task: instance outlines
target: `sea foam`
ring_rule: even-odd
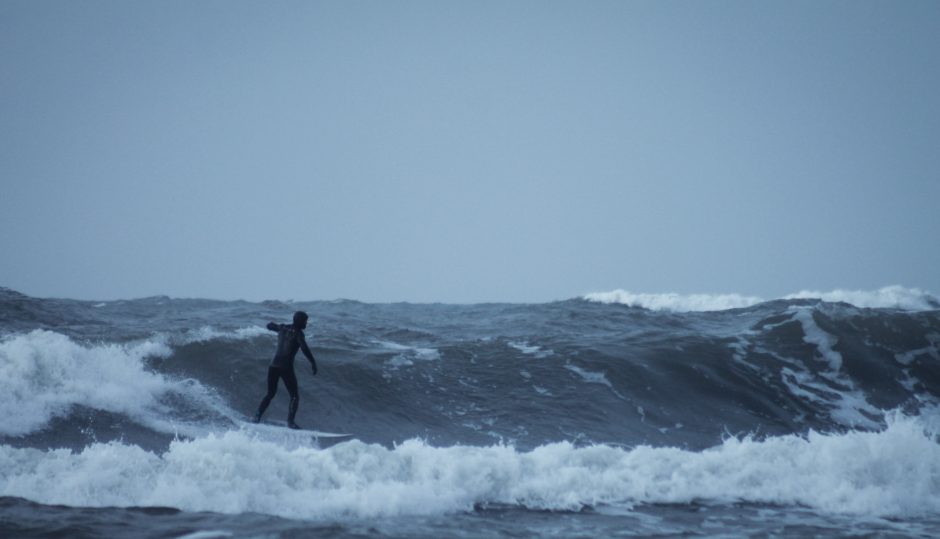
[[[686,295],[674,293],[648,294],[635,293],[619,289],[614,291],[591,293],[584,296],[585,300],[606,303],[616,303],[653,310],[682,312],[715,311],[749,307],[767,301],[760,297],[735,294],[696,294]],[[873,291],[851,290],[836,289],[830,292],[810,291],[802,291],[784,296],[779,299],[816,299],[828,302],[843,302],[862,308],[878,308],[920,311],[940,309],[940,300],[935,296],[923,290],[898,286],[889,286]]]
[[[249,326],[227,331],[217,329],[212,326],[203,326],[199,328],[190,330],[179,336],[174,339],[174,344],[181,344],[202,343],[217,340],[229,341],[246,340],[265,335],[274,335],[271,331],[259,326]]]
[[[827,302],[843,302],[862,308],[880,308],[916,311],[932,310],[940,308],[940,300],[935,296],[918,288],[907,288],[895,285],[881,288],[873,291],[837,289],[829,292],[811,291],[803,291],[783,297],[783,299],[820,299]]]
[[[699,294],[685,295],[674,293],[651,294],[635,293],[619,289],[615,291],[591,293],[584,296],[585,300],[606,303],[616,303],[653,310],[658,310],[682,312],[701,311],[714,311],[748,307],[765,301],[759,297],[745,296],[734,294]]]
[[[762,440],[731,438],[710,449],[696,452],[674,448],[641,446],[631,449],[601,445],[578,448],[567,442],[547,444],[524,453],[505,445],[434,447],[415,439],[392,448],[352,441],[323,450],[310,447],[287,447],[254,439],[240,430],[173,443],[163,455],[116,442],[87,446],[83,451],[23,449],[0,445],[0,495],[22,497],[42,503],[76,506],[169,506],[185,510],[230,513],[256,512],[293,518],[323,519],[404,515],[434,515],[465,511],[489,504],[509,504],[536,510],[575,511],[588,507],[607,506],[626,508],[648,503],[734,503],[743,502],[804,505],[828,513],[898,517],[934,514],[940,505],[940,445],[921,420],[897,415],[889,418],[884,431],[780,436]]]
[[[177,428],[165,420],[166,409],[160,398],[171,393],[189,398],[211,398],[206,389],[194,380],[172,380],[146,368],[145,358],[166,358],[173,352],[162,337],[134,343],[82,345],[61,334],[43,330],[35,330],[29,333],[9,336],[0,341],[0,434],[11,436],[24,435],[42,428],[53,418],[66,416],[73,406],[80,405],[99,410],[128,415],[154,428],[175,433]]]

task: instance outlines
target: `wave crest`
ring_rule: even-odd
[[[715,311],[749,307],[765,301],[759,297],[747,296],[736,294],[700,294],[684,295],[676,293],[649,294],[643,293],[634,293],[621,289],[608,292],[591,293],[584,296],[585,300],[606,303],[616,303],[653,310],[682,312],[703,311]]]
[[[850,304],[860,308],[879,308],[918,311],[932,310],[940,308],[940,300],[928,292],[915,288],[908,288],[895,285],[884,287],[875,291],[837,289],[829,292],[811,291],[802,291],[786,296],[781,299],[819,299],[826,302],[841,302]]]
[[[181,396],[185,399],[210,400],[209,391],[195,380],[172,380],[147,368],[145,360],[152,357],[167,358],[173,353],[163,337],[125,344],[82,345],[59,333],[43,330],[35,330],[29,333],[9,336],[0,341],[0,418],[0,435],[19,436],[34,432],[44,427],[54,418],[67,416],[73,406],[85,406],[93,409],[124,414],[164,432],[176,433],[176,427],[165,419],[168,408],[161,400],[168,395]]]
[[[660,311],[689,312],[719,311],[737,308],[746,308],[767,301],[760,297],[735,294],[696,294],[686,295],[675,293],[635,293],[619,289],[615,291],[588,293],[582,299],[603,303],[614,303]],[[784,296],[778,299],[790,300],[813,299],[828,302],[844,302],[860,308],[876,308],[921,311],[940,309],[940,299],[925,290],[894,285],[871,291],[838,289],[828,292],[806,290]]]

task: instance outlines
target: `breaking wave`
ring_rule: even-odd
[[[679,312],[695,312],[716,311],[749,307],[768,301],[759,297],[734,294],[697,294],[685,295],[674,293],[653,294],[643,293],[634,293],[620,289],[612,291],[591,293],[584,296],[586,300],[604,303],[616,303],[653,310],[665,310]],[[872,291],[838,289],[828,292],[802,291],[779,298],[786,300],[803,299],[847,303],[860,308],[896,309],[914,311],[920,311],[940,309],[940,300],[935,296],[923,290],[898,286],[890,286]]]
[[[172,444],[166,453],[157,454],[117,442],[92,445],[81,451],[22,449],[0,446],[0,495],[24,497],[44,503],[77,506],[168,506],[186,510],[231,513],[255,512],[294,518],[327,519],[332,518],[447,514],[490,504],[508,504],[536,510],[572,511],[601,506],[631,507],[637,504],[706,502],[713,503],[750,502],[803,505],[827,512],[896,517],[929,514],[940,504],[940,447],[935,434],[917,419],[894,415],[883,431],[779,436],[763,439],[729,438],[720,445],[698,452],[666,447],[621,448],[604,445],[576,447],[569,442],[551,443],[524,452],[507,445],[433,447],[420,440],[410,440],[391,448],[354,441],[323,450],[311,447],[287,448],[236,431]]]

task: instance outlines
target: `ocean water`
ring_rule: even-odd
[[[734,295],[696,296],[634,294],[623,290],[543,304],[369,304],[352,301],[262,302],[153,298],[102,302],[34,298],[0,288],[0,537],[505,537],[818,536],[940,537],[940,301],[923,291],[892,287],[874,291],[803,292],[772,300]],[[341,443],[286,429],[245,424],[265,392],[265,376],[277,336],[263,328],[268,321],[287,322],[299,308],[311,314],[307,336],[321,369],[315,378],[302,356],[296,360],[301,393],[298,422],[306,428],[354,435]],[[285,419],[288,398],[282,386],[265,416],[269,426]]]

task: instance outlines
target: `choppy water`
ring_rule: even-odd
[[[128,301],[94,302],[30,298],[3,288],[0,297],[0,536],[126,537],[397,536],[491,536],[824,535],[858,534],[928,536],[940,535],[940,312],[936,297],[895,287],[867,295],[804,294],[772,301],[734,296],[644,296],[619,292],[545,304],[420,305],[337,302],[231,302],[153,298]],[[315,430],[354,433],[355,440],[330,445],[285,429],[249,427],[242,420],[257,407],[276,336],[262,328],[269,320],[287,322],[298,308],[312,314],[307,336],[321,367],[316,378],[298,356],[301,402],[298,423]],[[266,417],[273,421],[286,416],[287,397],[282,387]]]

